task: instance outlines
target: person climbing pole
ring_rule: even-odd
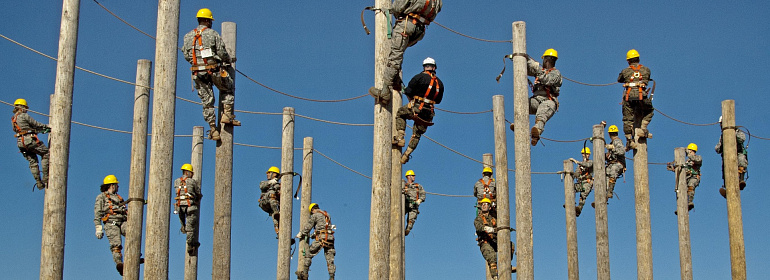
[[[578,161],[573,158],[568,159],[578,165],[578,172],[572,175],[576,178],[576,182],[574,185],[575,191],[580,193],[579,203],[576,207],[576,216],[580,216],[587,197],[592,192],[593,178],[593,163],[590,157],[591,152],[589,148],[587,147],[581,149],[582,161]]]
[[[619,130],[617,126],[611,125],[608,129],[608,133],[610,137],[610,143],[605,145],[607,151],[605,155],[606,159],[606,175],[608,180],[607,191],[607,199],[610,199],[614,197],[614,188],[618,178],[625,172],[626,168],[625,149],[622,141],[619,136]]]
[[[194,85],[203,104],[203,117],[210,127],[209,138],[216,141],[221,139],[217,128],[216,119],[215,99],[212,84],[219,89],[224,111],[219,122],[223,124],[230,124],[234,126],[241,126],[240,121],[235,120],[234,109],[234,69],[232,65],[237,59],[228,54],[224,42],[219,34],[211,28],[214,19],[211,10],[204,8],[197,12],[198,27],[187,33],[183,38],[183,53],[186,60],[191,64],[192,78]]]
[[[748,161],[747,157],[748,153],[746,142],[746,135],[741,129],[736,129],[737,158],[738,166],[739,182],[739,186],[740,190],[744,189],[746,185],[746,178],[748,165]],[[723,140],[721,135],[719,141],[715,147],[716,153],[722,155],[722,177],[724,180],[724,167]],[[719,190],[719,192],[722,196],[726,198],[726,190],[723,185]],[[719,122],[721,127],[722,118],[720,115]]]
[[[629,67],[622,70],[619,75],[617,81],[623,84],[624,90],[622,101],[623,128],[627,143],[626,151],[636,148],[636,144],[639,138],[651,138],[652,134],[648,131],[648,126],[654,114],[654,108],[652,104],[652,96],[648,91],[648,84],[651,79],[651,72],[649,68],[640,63],[640,56],[637,50],[632,49],[627,52],[626,57]],[[637,113],[642,119],[636,120]],[[640,123],[640,127],[636,127],[636,123]]]
[[[116,264],[116,268],[121,276],[123,275],[122,242],[121,235],[125,236],[127,214],[124,200],[118,193],[119,183],[115,175],[108,175],[103,179],[103,183],[100,187],[101,192],[96,198],[94,206],[94,221],[97,239],[102,239],[105,233],[108,239],[113,259]]]
[[[423,38],[425,29],[436,17],[441,10],[442,6],[442,0],[394,0],[389,11],[397,19],[390,39],[390,51],[388,57],[388,61],[383,74],[383,83],[378,90],[375,85],[369,89],[369,93],[380,103],[384,105],[388,104],[392,98],[392,94],[391,90],[401,91],[401,82],[398,76],[402,65],[404,52],[409,47],[413,46]]]
[[[336,253],[334,242],[334,234],[337,227],[331,223],[331,219],[328,213],[320,209],[317,203],[312,203],[309,205],[310,217],[301,228],[300,232],[295,237],[300,240],[308,236],[309,232],[314,229],[314,233],[311,237],[315,240],[313,242],[304,253],[304,260],[301,267],[294,273],[298,276],[297,280],[308,280],[308,273],[313,257],[317,255],[323,247],[329,275],[329,279],[334,280],[336,269],[334,261]]]
[[[266,174],[267,180],[261,181],[259,186],[261,191],[261,194],[259,200],[259,206],[273,218],[274,228],[277,236],[279,231],[280,211],[280,193],[281,185],[279,181],[280,179],[280,171],[278,167],[272,166],[267,170]]]
[[[198,238],[196,229],[199,221],[199,207],[202,196],[200,184],[193,177],[194,171],[191,164],[187,163],[181,166],[183,175],[174,181],[175,203],[174,213],[178,214],[181,224],[180,231],[186,234],[187,251],[189,255],[194,256],[200,244]]]
[[[492,279],[498,279],[497,258],[498,253],[497,234],[499,229],[496,222],[496,218],[490,213],[492,200],[485,198],[480,201],[478,206],[480,211],[474,221],[478,245],[480,248],[481,254],[487,263]],[[515,251],[515,245],[511,240],[511,261]],[[516,273],[516,267],[512,265],[511,268],[512,273]]]
[[[685,167],[686,173],[686,181],[688,189],[687,191],[688,199],[688,211],[694,209],[694,199],[695,189],[699,186],[701,175],[700,171],[702,163],[702,157],[696,154],[698,149],[697,144],[691,143],[687,146],[686,155]]]
[[[405,212],[407,216],[407,223],[404,234],[407,236],[413,228],[416,219],[419,213],[419,206],[426,200],[426,193],[422,185],[415,183],[415,172],[412,170],[408,170],[405,174],[406,180],[403,192],[405,196]]]
[[[423,72],[416,75],[411,79],[405,91],[405,94],[409,100],[407,104],[399,108],[396,114],[395,123],[397,132],[393,138],[392,145],[404,148],[405,142],[406,119],[412,119],[414,123],[412,134],[408,147],[401,157],[401,163],[404,164],[411,158],[411,154],[416,148],[419,143],[421,137],[427,130],[428,126],[433,125],[432,121],[435,114],[434,109],[435,105],[440,103],[443,98],[444,86],[442,82],[436,75],[436,61],[432,58],[428,57],[423,62]]]
[[[497,217],[496,208],[496,194],[495,181],[492,177],[493,173],[492,168],[488,167],[484,167],[482,171],[482,178],[477,181],[474,185],[474,195],[477,199],[477,207],[484,198],[491,200],[491,207],[490,212],[492,216]]]
[[[546,122],[552,117],[559,107],[558,97],[560,93],[560,88],[562,84],[562,77],[559,70],[555,69],[555,64],[558,58],[558,52],[554,49],[547,49],[542,56],[543,62],[542,66],[536,61],[527,55],[527,75],[535,77],[535,81],[531,85],[531,89],[533,94],[529,99],[529,115],[536,115],[535,124],[531,129],[531,145],[535,146],[538,142],[544,130]]]
[[[24,157],[29,163],[30,170],[36,182],[36,187],[40,190],[45,189],[48,184],[49,156],[49,149],[43,142],[38,139],[37,133],[48,133],[52,130],[48,125],[38,122],[31,117],[27,112],[29,108],[25,99],[17,99],[14,103],[12,122],[14,132],[17,139],[17,146]],[[38,155],[41,157],[38,161]],[[40,174],[42,170],[42,179]]]

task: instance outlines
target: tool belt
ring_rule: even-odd
[[[190,70],[194,72],[192,73],[202,72],[200,71],[205,71],[210,73],[215,70],[218,70],[220,66],[219,64],[215,64],[211,65],[192,66]]]
[[[413,97],[416,102],[421,102],[431,106],[435,104],[435,101],[425,98],[419,96],[415,96]]]
[[[15,134],[14,137],[18,138],[26,135],[33,134],[33,135],[36,134],[35,131],[29,130],[25,130],[27,131],[22,131],[18,133]]]
[[[626,87],[640,87],[644,89],[646,89],[647,84],[640,82],[631,82],[629,83],[624,83],[623,86]]]
[[[430,24],[432,22],[426,18],[422,17],[419,15],[415,13],[410,13],[405,16],[411,20],[413,24],[418,24],[418,23],[426,26]]]

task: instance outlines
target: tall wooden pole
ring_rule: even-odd
[[[514,105],[514,119],[515,127],[519,128],[514,133],[515,170],[516,168],[515,180],[517,244],[517,279],[529,280],[534,279],[532,214],[531,177],[531,167],[530,132],[527,128],[529,127],[529,108],[526,57],[519,55],[515,55],[513,59]],[[513,54],[519,54],[526,53],[526,26],[524,21],[513,22]]]
[[[234,133],[232,125],[220,125],[220,134],[221,140],[217,142],[215,163],[214,216],[213,245],[213,264],[212,275],[213,279],[230,279],[231,249],[232,196],[233,158],[233,143]],[[227,50],[231,57],[236,57],[236,24],[232,22],[222,22],[222,38],[225,44]],[[223,110],[221,102],[223,95],[220,91],[219,117],[221,121],[221,113]],[[235,69],[235,63],[231,66]],[[235,80],[235,75],[231,77]]]
[[[152,135],[148,192],[147,223],[145,246],[146,257],[144,279],[168,279],[169,223],[173,168],[174,129],[176,77],[177,71],[177,47],[179,27],[179,0],[159,0],[158,9],[154,86],[152,121]]]
[[[390,211],[390,249],[389,270],[390,280],[401,280],[405,279],[405,251],[404,220],[403,184],[401,177],[402,171],[402,165],[400,161],[402,148],[393,144],[391,152]],[[396,112],[402,103],[402,95],[394,93],[391,101],[392,107],[392,112]],[[393,126],[392,135],[396,135],[395,119],[398,117],[393,113]]]
[[[152,73],[152,61],[141,58],[137,63],[136,81],[134,103],[134,108],[130,173],[129,194],[128,199],[134,199],[138,198],[142,201],[133,201],[127,205],[128,211],[127,226],[125,238],[124,275],[125,280],[138,280],[140,275],[141,242],[142,238],[144,207],[146,167],[147,139],[147,134],[149,114],[150,80]]]
[[[72,106],[75,61],[77,45],[80,0],[63,0],[56,79],[54,94],[56,95],[54,109],[50,112],[51,118],[50,126],[52,130],[50,137],[55,140],[50,142],[50,156],[47,187],[45,191],[40,270],[40,279],[62,279],[63,275],[66,216],[66,208],[67,182]]]
[[[639,280],[643,280],[653,279],[651,231],[648,167],[647,144],[647,138],[639,138],[634,153],[634,176],[635,198],[636,223],[637,255],[637,276]],[[641,119],[641,117],[637,117],[634,119]]]
[[[564,184],[566,227],[567,242],[568,262],[568,279],[573,280],[579,280],[579,262],[578,255],[577,232],[576,218],[575,199],[575,191],[572,173],[573,171],[573,163],[569,160],[563,160],[564,171],[563,176]]]
[[[293,200],[292,196],[293,186],[293,176],[290,174],[281,176],[280,203],[280,214],[278,239],[277,280],[290,280],[291,241],[292,223],[292,206]],[[294,108],[286,107],[283,110],[282,139],[282,152],[281,171],[283,175],[293,171],[294,161],[294,135],[295,121]]]
[[[301,195],[300,202],[301,200],[300,215],[300,227],[306,223],[310,216],[309,206],[312,201],[312,181],[313,159],[314,152],[313,143],[313,137],[305,137],[303,140],[303,160],[302,177]],[[298,240],[299,244],[298,243],[299,252],[297,261],[298,271],[302,271],[304,260],[303,254],[307,254],[308,246],[308,239],[304,239],[302,240]]]
[[[607,200],[607,189],[605,167],[605,153],[604,124],[598,124],[593,126],[593,176],[594,180],[593,182],[595,205],[596,248],[597,260],[597,278],[609,280],[610,276],[609,244],[608,233]]]
[[[504,98],[502,94],[493,96],[494,133],[495,137],[496,179],[497,222],[498,228],[497,234],[498,250],[498,275],[500,280],[511,280],[511,243],[509,194],[508,181],[508,170],[506,133],[507,129],[505,121]]]
[[[482,159],[483,164],[482,169],[485,167],[493,168],[494,163],[493,162],[493,155],[490,153],[486,153],[482,155]],[[489,270],[489,266],[484,261],[484,265],[486,274],[486,280],[493,280],[492,276]]]
[[[191,154],[191,158],[190,162],[194,170],[193,179],[198,183],[201,188],[203,188],[202,181],[202,173],[203,150],[204,140],[203,135],[204,131],[204,127],[200,126],[194,126],[193,128]],[[196,280],[198,275],[198,254],[191,255],[185,252],[185,280]],[[195,235],[199,240],[199,232],[202,209],[201,210],[202,205],[198,204],[198,223],[194,229]]]
[[[370,215],[369,256],[369,280],[384,280],[389,278],[389,259],[390,247],[389,243],[390,223],[390,196],[392,163],[391,152],[392,126],[392,111],[390,106],[383,106],[377,102],[374,107],[374,126],[372,187]],[[381,10],[375,13],[375,75],[374,84],[378,86],[385,84],[383,78],[390,46],[387,36],[388,20],[382,11],[390,9],[390,0],[375,0],[375,6]]]
[[[732,279],[746,279],[746,266],[744,242],[742,216],[741,204],[737,165],[737,149],[735,125],[735,100],[724,100],[722,103],[722,128],[724,177],[726,190],[728,222],[730,248]]]
[[[676,186],[675,191],[677,199],[677,217],[679,238],[680,268],[681,279],[686,280],[693,280],[692,267],[692,259],[690,237],[690,231],[687,186],[685,169],[681,167],[685,164],[685,148],[679,147],[674,150],[675,159],[674,162],[677,167],[675,170],[676,174]]]

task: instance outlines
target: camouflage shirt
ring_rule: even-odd
[[[485,198],[489,198],[490,200],[494,200],[496,196],[496,192],[495,183],[494,179],[489,176],[485,176],[474,184],[474,196],[479,200]]]
[[[607,164],[610,164],[614,162],[620,162],[624,164],[625,160],[625,149],[623,144],[619,137],[617,137],[611,140],[612,149],[608,149],[608,151],[606,154],[607,160]]]
[[[637,92],[637,97],[640,87],[640,83],[646,85],[642,89],[643,98],[646,98],[647,93],[643,90],[649,82],[651,78],[651,72],[649,68],[638,63],[632,63],[628,67],[623,69],[620,73],[617,80],[619,83],[623,83],[625,87],[630,90],[629,94],[630,96],[633,92]],[[638,67],[639,77],[635,77],[637,70],[635,70],[631,67]],[[626,85],[626,83],[635,83],[632,85],[630,84]]]
[[[745,154],[746,153],[746,149],[744,145],[744,144],[746,140],[746,136],[744,132],[740,130],[736,130],[736,138],[737,150],[738,154],[744,153]],[[718,143],[715,147],[715,151],[720,155],[723,151],[723,143],[721,135]]]
[[[414,13],[419,15],[425,18],[430,21],[433,21],[438,13],[441,11],[442,5],[442,0],[395,0],[391,6],[390,12],[398,17],[400,17],[410,13]]]
[[[426,193],[424,189],[420,184],[416,183],[411,183],[413,184],[406,184],[404,188],[404,192],[407,203],[416,202],[418,199],[424,202],[426,197]]]
[[[118,194],[111,194],[108,192],[101,192],[96,198],[94,208],[94,224],[97,226],[101,225],[104,217],[107,217],[107,221],[115,221],[122,222],[126,220],[126,209],[125,205],[121,206],[119,204],[124,201],[122,197]]]
[[[578,172],[577,177],[579,181],[587,181],[592,179],[593,167],[593,161],[589,159],[581,162],[578,162]]]
[[[331,220],[327,212],[320,210],[317,212],[312,213],[308,219],[302,227],[300,231],[301,235],[305,236],[309,234],[312,229],[315,229],[314,238],[319,239],[332,240],[334,239]]]
[[[544,70],[538,62],[530,58],[527,62],[527,75],[530,76],[537,77],[533,85],[533,95],[548,96],[548,90],[553,97],[558,97],[560,92],[560,88],[562,84],[562,77],[559,70],[553,68]]]
[[[192,64],[193,62],[193,47],[195,47],[195,53],[198,66],[199,65],[205,65],[203,57],[201,55],[201,49],[204,50],[210,49],[214,59],[218,62],[230,62],[231,59],[225,47],[224,41],[216,31],[203,25],[199,25],[197,28],[187,33],[183,38],[184,43],[182,48],[185,59]],[[201,38],[201,45],[198,45],[194,40],[196,36],[196,30],[203,30],[200,32]]]
[[[12,119],[12,123],[16,123],[13,127],[14,132],[18,133],[22,132],[29,133],[39,133],[48,128],[48,126],[35,120],[25,112],[17,112]],[[17,126],[20,131],[17,131]]]
[[[687,170],[688,175],[698,175],[700,174],[700,170],[702,163],[702,157],[696,154],[691,156],[687,156],[686,162],[685,163],[685,167]]]
[[[475,230],[478,237],[479,242],[486,242],[494,244],[498,243],[497,242],[497,233],[496,231],[489,233],[484,230],[484,227],[488,226],[493,228],[497,227],[496,223],[496,219],[489,214],[491,213],[486,213],[480,212],[477,216],[474,221]]]
[[[192,178],[188,178],[184,177],[179,178],[174,181],[174,198],[178,201],[179,205],[184,206],[188,206],[197,205],[202,197],[201,188],[197,181]]]

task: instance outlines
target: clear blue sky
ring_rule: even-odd
[[[763,19],[770,9],[765,1],[625,2],[587,1],[563,3],[495,1],[447,1],[436,21],[461,32],[486,39],[508,40],[513,21],[527,21],[527,51],[536,58],[548,47],[560,51],[557,66],[565,77],[591,83],[612,83],[625,65],[625,52],[632,47],[640,51],[642,64],[650,67],[657,84],[654,106],[675,118],[694,123],[714,123],[719,117],[721,100],[736,99],[737,122],[759,136],[770,136],[770,128],[760,117],[765,108],[764,86],[770,82],[762,67],[770,63],[768,56],[770,26]],[[201,7],[212,8],[217,31],[224,20],[238,23],[238,68],[257,80],[279,90],[310,98],[339,99],[364,94],[373,81],[373,35],[366,36],[359,23],[358,12],[374,1],[306,1],[300,5],[266,1],[183,1],[179,42],[183,34],[196,26],[194,14]],[[95,239],[92,206],[103,176],[114,173],[122,183],[120,194],[127,198],[130,157],[130,135],[73,125],[70,149],[64,279],[117,279],[106,240]],[[725,200],[716,191],[721,185],[720,158],[713,150],[720,134],[717,126],[687,126],[656,113],[650,128],[656,137],[649,142],[649,162],[672,162],[674,148],[696,142],[704,159],[703,176],[690,217],[694,275],[696,279],[729,279],[730,264]],[[511,52],[511,44],[473,41],[431,24],[423,41],[406,51],[404,77],[418,73],[423,58],[434,57],[447,92],[440,108],[458,111],[481,111],[491,109],[493,95],[504,94],[508,118],[513,115],[511,65],[499,84],[493,80],[502,68],[501,57]],[[428,196],[411,236],[406,239],[407,279],[483,279],[484,262],[473,238],[474,199]],[[257,207],[258,184],[268,166],[280,164],[280,151],[235,146],[232,227],[232,279],[274,279],[276,266],[276,238],[267,215]],[[30,192],[34,182],[7,125],[5,145],[0,146],[4,183],[0,236],[0,275],[8,279],[37,279],[39,272],[43,192]],[[316,155],[313,174],[314,200],[330,213],[336,225],[338,280],[367,278],[371,181]],[[155,42],[120,22],[91,1],[82,0],[76,65],[133,82],[138,59],[154,59]],[[557,175],[532,175],[535,276],[539,279],[565,279],[567,270],[562,183]],[[544,137],[566,140],[590,137],[592,126],[603,120],[620,125],[621,86],[587,87],[564,80],[560,110],[547,125]],[[770,193],[764,186],[769,142],[754,138],[750,147],[750,178],[742,196],[748,279],[770,279],[770,245],[764,237],[770,230],[766,199]],[[133,86],[76,71],[72,120],[116,129],[131,130]],[[650,165],[650,193],[654,274],[657,279],[674,279],[680,277],[673,174],[660,165]],[[3,102],[26,97],[32,109],[47,112],[55,78],[55,62],[0,39],[6,70],[0,81],[4,86]],[[367,98],[341,103],[315,103],[293,99],[271,92],[237,75],[236,109],[276,113],[289,105],[300,114],[341,122],[372,123],[372,99]],[[405,169],[415,169],[417,181],[433,192],[468,195],[479,176],[482,166],[424,139]],[[363,173],[371,174],[372,128],[331,125],[297,118],[295,147],[302,147],[302,137],[314,137],[317,150]],[[61,4],[21,1],[8,6],[2,34],[52,56],[57,54]],[[635,218],[633,200],[633,173],[631,169],[616,187],[619,196],[608,205],[611,274],[614,279],[633,279],[636,275]],[[457,115],[439,111],[427,136],[476,159],[493,151],[492,114]],[[211,271],[215,142],[204,142],[203,193],[199,279],[209,279]],[[280,116],[238,114],[244,125],[236,130],[235,142],[280,147]],[[596,277],[594,210],[588,206],[577,220],[581,277],[588,279]],[[578,157],[583,144],[547,142],[532,149],[532,171],[559,171],[565,158]],[[154,35],[158,4],[152,1],[106,1],[102,3],[142,30]],[[178,232],[177,216],[171,216],[169,278],[182,279],[184,264],[184,236]],[[200,106],[177,100],[175,134],[190,134],[194,125],[204,125]],[[179,167],[190,160],[190,138],[175,138],[173,178],[180,177]],[[198,100],[190,88],[187,63],[178,56],[177,96]],[[322,255],[315,257],[310,277],[327,277]],[[513,168],[513,134],[508,132],[509,160]],[[297,233],[299,206],[295,203],[293,233]],[[295,153],[295,170],[301,171],[300,152]],[[366,14],[370,28],[375,25],[371,12]]]

